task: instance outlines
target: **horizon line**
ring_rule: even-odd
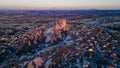
[[[25,11],[30,10],[37,10],[35,11],[39,10],[37,11],[42,10],[120,10],[120,9],[2,9],[0,7],[0,11],[3,10],[3,11],[6,10],[6,11],[9,10],[8,11],[12,10],[10,11],[14,10],[12,11],[17,10],[22,11],[25,10],[23,11],[27,10]]]

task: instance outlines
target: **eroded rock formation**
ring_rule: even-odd
[[[49,43],[50,41],[50,44],[54,44],[57,40],[62,40],[63,38],[63,34],[65,33],[62,33],[69,30],[71,26],[70,25],[66,23],[66,19],[60,19],[62,20],[58,20],[56,21],[54,26],[50,28],[46,29],[46,31],[44,33],[46,37],[46,43]]]

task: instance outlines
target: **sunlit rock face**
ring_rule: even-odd
[[[67,23],[66,19],[60,19],[62,20],[58,20],[55,25],[55,30],[63,29],[64,30],[69,30],[71,26],[72,25],[67,24]]]
[[[56,30],[63,29],[67,26],[66,19],[60,19],[62,20],[57,20],[55,23],[54,29]]]
[[[59,19],[61,20],[56,20],[55,23],[56,24],[52,27],[45,30],[44,34],[46,37],[46,41],[44,42],[48,43],[53,44],[58,40],[56,39],[62,40],[63,36],[62,32],[64,31],[68,31],[69,30],[71,26],[70,25],[66,23],[66,19]]]

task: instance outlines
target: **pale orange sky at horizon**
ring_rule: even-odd
[[[4,0],[0,1],[0,9],[120,9],[120,0],[18,0],[20,1],[16,0]]]

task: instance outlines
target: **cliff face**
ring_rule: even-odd
[[[56,30],[65,29],[67,25],[66,20],[67,19],[60,19],[62,20],[57,20],[55,23],[54,29]]]
[[[56,30],[63,29],[64,31],[68,31],[71,27],[71,25],[69,23],[68,25],[66,19],[62,19],[57,22],[56,23],[55,28]],[[58,27],[58,28],[57,29],[57,27]]]
[[[70,25],[66,23],[66,19],[60,19],[62,20],[58,20],[56,21],[54,26],[50,28],[46,29],[46,31],[44,33],[46,37],[46,43],[49,43],[50,41],[50,44],[55,44],[56,41],[57,43],[57,40],[62,40],[63,36],[63,32],[66,31],[68,31],[69,30],[71,26]]]

